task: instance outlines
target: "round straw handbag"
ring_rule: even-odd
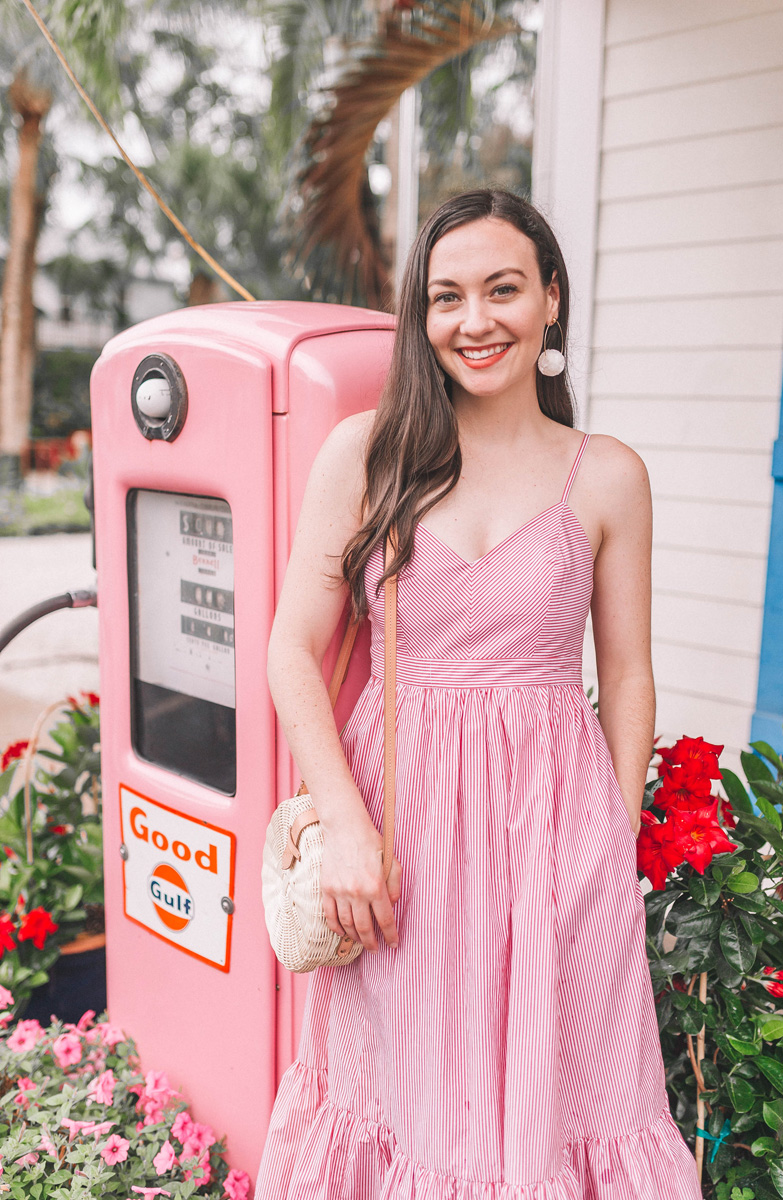
[[[262,893],[266,924],[274,953],[283,966],[294,972],[309,972],[322,965],[344,965],[356,960],[364,945],[334,932],[327,925],[321,897],[320,878],[323,847],[323,833],[312,799],[303,780],[297,794],[278,805],[267,828],[262,865]],[[396,619],[396,576],[392,576],[384,583],[385,635],[384,695],[384,785],[383,862],[384,878],[388,880],[393,860],[394,793],[395,777]],[[349,620],[330,683],[329,696],[334,709],[347,668],[357,631],[357,622]],[[390,543],[387,539],[385,547],[385,566],[390,562]]]

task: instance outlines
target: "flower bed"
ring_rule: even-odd
[[[35,1020],[22,1020],[0,1035],[0,1192],[19,1200],[68,1200],[72,1197],[195,1197],[248,1200],[251,1179],[245,1172],[227,1167],[224,1144],[209,1126],[194,1120],[181,1096],[170,1085],[164,1072],[141,1072],[133,1042],[107,1020],[93,1021],[95,1013],[86,1012],[77,1025],[54,1022],[46,1030]],[[9,1024],[14,996],[0,987],[0,1024]]]
[[[732,772],[717,766],[722,747],[684,736],[672,747],[659,748],[658,778],[647,786],[638,845],[638,866],[653,886],[646,897],[648,950],[672,1112],[703,1163],[705,1196],[721,1200],[776,1200],[783,1195],[783,1010],[774,1002],[783,997],[783,759],[765,742],[755,742],[741,757],[748,787]],[[716,780],[721,781],[726,797],[711,792]]]

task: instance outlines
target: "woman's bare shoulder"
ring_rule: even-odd
[[[614,436],[606,434],[591,434],[590,445],[592,451],[590,469],[593,476],[602,480],[606,491],[618,496],[636,494],[640,491],[649,490],[649,478],[646,465],[642,457],[631,447]]]
[[[358,513],[364,488],[365,474],[365,454],[367,442],[375,415],[374,409],[352,415],[339,422],[330,432],[319,449],[314,460],[308,484],[308,498],[312,498],[312,507],[326,507],[330,518],[342,512]]]
[[[375,410],[367,410],[352,415],[339,422],[329,433],[318,453],[317,460],[324,469],[337,471],[342,475],[356,467],[363,467],[365,451],[375,417]]]

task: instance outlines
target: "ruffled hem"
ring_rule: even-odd
[[[694,1161],[667,1108],[648,1128],[610,1138],[585,1138],[566,1145],[561,1170],[548,1180],[527,1184],[474,1180],[445,1175],[403,1155],[390,1127],[336,1106],[327,1097],[327,1070],[312,1068],[297,1059],[281,1081],[256,1188],[255,1200],[657,1200],[666,1195],[681,1200],[702,1200]]]

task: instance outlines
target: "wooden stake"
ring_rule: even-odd
[[[703,1025],[697,1037],[696,1059],[697,1063],[696,1077],[697,1095],[697,1129],[704,1130],[705,1112],[705,1104],[702,1093],[703,1082],[700,1065],[705,1055],[705,1026]],[[696,1136],[695,1156],[699,1181],[702,1181],[704,1154],[704,1138]],[[701,972],[699,980],[699,999],[704,1005],[707,995],[707,972]]]

